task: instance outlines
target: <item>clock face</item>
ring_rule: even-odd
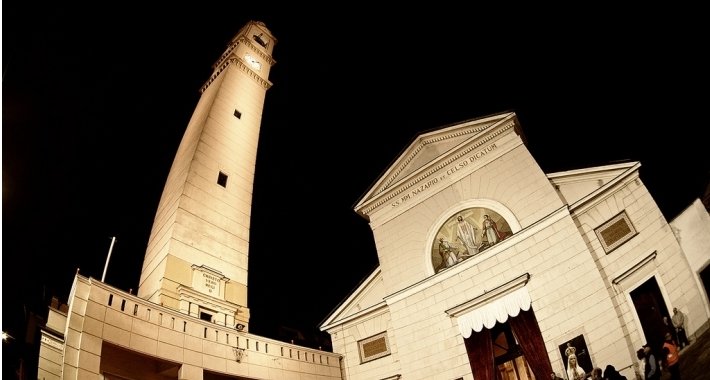
[[[261,69],[261,63],[249,54],[245,54],[245,59],[250,65],[251,66],[256,69],[259,70]]]

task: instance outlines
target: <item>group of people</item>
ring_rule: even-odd
[[[679,351],[686,346],[690,344],[685,331],[685,315],[676,308],[673,308],[674,315],[671,319],[673,326],[668,325],[667,317],[664,317],[664,324],[667,328],[664,332],[664,340],[662,346],[660,347],[661,359],[656,358],[653,347],[648,343],[637,351],[637,358],[642,361],[644,380],[657,380],[661,378],[661,364],[669,371],[672,380],[680,380]]]
[[[685,331],[685,315],[676,308],[672,308],[674,314],[671,319],[673,326],[664,331],[664,340],[661,347],[657,347],[662,356],[660,361],[657,357],[651,344],[647,343],[637,351],[637,357],[641,362],[642,373],[637,374],[645,380],[659,380],[661,376],[661,365],[671,374],[671,380],[680,380],[679,351],[684,347],[690,344]],[[578,363],[575,348],[568,343],[565,352],[567,359],[567,380],[585,380],[589,378],[586,372]],[[627,380],[611,365],[607,365],[604,371],[597,367],[592,370],[590,374],[592,380]],[[553,372],[550,380],[563,380]],[[666,317],[663,324],[670,327]]]

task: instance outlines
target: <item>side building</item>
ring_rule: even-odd
[[[641,163],[633,162],[548,174],[544,173],[529,152],[516,114],[511,112],[458,123],[419,135],[356,204],[355,210],[371,224],[380,266],[324,320],[320,328],[331,335],[334,351],[343,355],[345,379],[468,379],[479,378],[546,379],[552,371],[567,379],[576,362],[587,374],[595,367],[615,366],[628,378],[634,378],[635,351],[647,342],[661,349],[663,316],[670,318],[674,307],[685,313],[689,335],[708,327],[707,295],[702,291],[676,237],[638,175]]]
[[[185,132],[167,179],[153,225],[144,260],[137,297],[94,279],[76,275],[65,312],[51,307],[46,328],[42,330],[38,379],[213,379],[341,379],[340,355],[272,340],[248,333],[250,314],[247,301],[249,237],[252,193],[259,133],[266,91],[272,86],[267,77],[274,62],[272,55],[276,40],[263,23],[253,21],[246,24],[229,43],[226,50],[213,67],[214,72],[201,89],[202,95]]]

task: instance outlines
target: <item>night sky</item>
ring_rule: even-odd
[[[524,12],[463,12],[408,9],[407,13],[359,8],[330,9],[302,6],[284,9],[214,3],[184,9],[176,6],[105,9],[61,5],[17,7],[3,2],[2,75],[2,324],[15,336],[23,337],[25,311],[44,314],[43,294],[55,293],[66,299],[77,267],[83,275],[101,279],[111,236],[117,237],[105,282],[124,290],[137,289],[142,261],[162,189],[181,138],[200,95],[198,91],[231,38],[250,19],[263,21],[278,39],[263,116],[254,190],[249,267],[249,306],[251,310],[251,332],[274,338],[278,325],[312,331],[378,263],[369,224],[351,208],[419,132],[469,119],[510,110],[516,111],[532,154],[546,173],[630,160],[641,161],[640,177],[669,221],[700,196],[710,169],[706,139],[707,65],[696,24],[665,24],[653,18],[601,14],[597,17],[532,17]]]

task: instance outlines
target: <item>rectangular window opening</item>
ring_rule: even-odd
[[[186,332],[186,326],[187,322],[185,321],[184,320],[183,328],[183,332]]]
[[[138,306],[136,303],[134,306],[133,315],[136,316],[138,312]]]
[[[125,305],[126,301],[124,300],[122,300],[121,307],[121,311],[125,311]]]
[[[212,321],[212,315],[208,313],[202,312],[200,312],[200,319],[203,320],[210,322]]]
[[[228,176],[224,173],[220,171],[218,177],[217,183],[221,186],[225,188],[226,188]]]
[[[112,305],[113,295],[111,294],[110,293],[108,301],[108,305],[110,306]]]
[[[241,119],[242,113],[235,109],[234,112],[234,116],[238,118],[239,119]]]
[[[207,338],[207,329],[205,326],[204,330],[204,334],[203,337],[206,338]]]

